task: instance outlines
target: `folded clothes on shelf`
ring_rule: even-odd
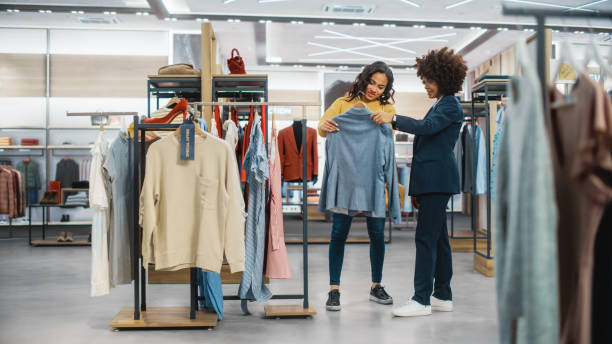
[[[0,137],[0,146],[11,146],[13,145],[13,141],[12,137]]]
[[[28,138],[23,138],[25,139],[21,139],[21,145],[24,146],[35,146],[39,145],[39,141],[38,139]]]

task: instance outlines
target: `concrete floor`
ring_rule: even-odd
[[[367,301],[370,282],[368,245],[356,244],[347,246],[342,279],[342,312],[326,312],[324,306],[328,289],[327,245],[311,245],[309,263],[310,301],[319,314],[309,319],[263,319],[263,305],[249,303],[252,316],[242,315],[238,301],[226,301],[224,318],[214,330],[187,330],[113,331],[106,326],[122,307],[133,305],[133,292],[131,286],[119,286],[107,296],[95,298],[89,297],[90,247],[29,247],[23,237],[0,239],[0,343],[182,343],[376,343],[471,343],[497,343],[496,302],[494,280],[473,271],[473,255],[468,253],[454,253],[454,278],[452,284],[456,310],[452,313],[435,313],[431,316],[419,318],[391,318],[391,306],[384,306]],[[411,296],[414,267],[414,230],[402,230],[393,232],[393,243],[387,247],[383,282],[397,304],[403,303]],[[148,289],[148,306],[188,306],[188,285],[150,285]],[[271,285],[272,291],[278,293],[300,293],[302,287],[301,270],[301,245],[288,245],[294,278],[282,281],[274,280]],[[224,286],[224,294],[236,294],[237,286]],[[273,303],[291,303],[295,301],[276,301]]]

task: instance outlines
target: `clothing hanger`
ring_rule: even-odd
[[[100,122],[99,130],[100,132],[104,132],[104,123],[102,122]]]

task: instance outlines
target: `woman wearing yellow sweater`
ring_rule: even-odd
[[[383,62],[374,62],[363,69],[354,82],[347,96],[338,98],[325,112],[318,125],[318,132],[321,137],[326,137],[328,133],[341,130],[332,118],[347,111],[355,105],[358,101],[362,101],[373,113],[381,112],[396,113],[392,103],[393,99],[393,74],[389,67]],[[344,248],[352,221],[352,216],[334,213],[331,237],[329,249],[330,290],[326,304],[326,309],[330,311],[336,311],[341,310],[339,286],[344,254]],[[367,217],[367,227],[370,240],[370,257],[372,280],[369,300],[382,304],[392,304],[393,300],[381,284],[385,249],[384,234],[385,218]]]

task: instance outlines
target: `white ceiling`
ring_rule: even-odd
[[[219,44],[221,59],[227,59],[233,47],[239,49],[248,67],[261,66],[280,62],[285,65],[343,65],[360,66],[376,60],[382,60],[396,66],[408,66],[414,64],[414,58],[434,49],[446,46],[460,50],[484,34],[486,30],[479,29],[399,26],[367,25],[363,26],[286,23],[273,22],[265,24],[251,21],[233,22],[213,20],[213,25]],[[163,0],[171,15],[193,14],[212,15],[319,18],[365,18],[369,20],[403,20],[427,22],[436,21],[478,24],[532,22],[529,18],[504,17],[501,13],[501,0],[475,0],[450,9],[444,8],[461,0],[414,0],[420,7],[410,5],[401,0],[373,0],[369,1],[335,0],[291,0],[267,3],[260,3],[256,0],[235,0],[225,5],[222,0]],[[172,21],[160,20],[153,15],[141,16],[120,13],[111,17],[118,18],[117,24],[82,24],[77,19],[82,16],[109,17],[100,13],[79,15],[67,13],[43,13],[33,12],[9,13],[0,10],[0,26],[13,27],[28,27],[163,30],[196,33],[200,31],[200,23],[192,19]],[[534,33],[527,31],[494,31],[492,37],[482,40],[476,49],[463,55],[470,67],[474,67],[507,48],[519,39],[524,39]],[[17,4],[48,6],[92,6],[122,8],[149,8],[147,0],[135,0],[31,1],[1,1],[0,5]],[[541,1],[549,6],[529,6],[535,8],[552,9],[556,6],[575,7],[593,3],[580,9],[612,11],[612,1],[579,0],[555,1]],[[324,6],[333,4],[352,5],[366,5],[374,9],[372,13],[364,15],[323,13]],[[611,45],[612,36],[566,33],[554,33],[557,39],[562,35],[569,36],[572,41],[587,42],[592,38],[605,45]],[[581,25],[602,27],[612,31],[612,20],[558,20],[561,26]],[[527,5],[515,3],[518,7]]]

